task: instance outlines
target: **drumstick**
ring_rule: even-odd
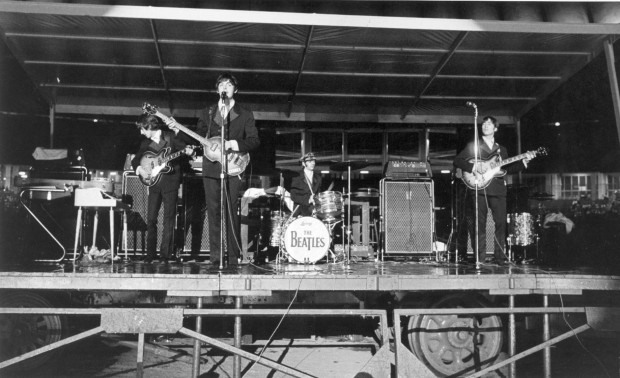
[[[291,218],[295,216],[296,212],[298,209],[300,205],[298,203],[293,210],[293,212],[291,214]]]
[[[333,187],[335,182],[333,181],[332,181],[327,189],[327,191],[331,191]]]

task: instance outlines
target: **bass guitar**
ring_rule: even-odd
[[[147,186],[150,187],[156,184],[160,181],[162,175],[171,172],[173,168],[169,164],[169,162],[183,155],[184,151],[182,150],[169,155],[171,148],[167,147],[156,153],[149,151],[145,152],[140,161],[140,167],[142,168],[139,173],[139,178],[142,183]]]
[[[204,151],[204,155],[209,161],[221,163],[222,141],[220,137],[205,138],[188,128],[182,125],[172,118],[166,116],[159,111],[157,106],[146,103],[144,103],[142,108],[144,113],[154,115],[161,119],[167,124],[173,123],[178,129],[201,143]],[[246,152],[226,152],[224,156],[226,160],[226,174],[232,176],[236,176],[243,173],[250,161],[250,155]]]
[[[543,155],[547,155],[547,149],[544,147],[539,147],[537,150],[531,151],[503,160],[499,154],[495,154],[485,159],[480,159],[479,163],[488,165],[489,169],[484,173],[476,173],[464,172],[458,167],[456,171],[456,177],[461,179],[468,188],[473,189],[483,189],[487,187],[493,178],[506,175],[506,171],[501,169],[502,166],[527,158],[529,154],[534,154],[534,156]],[[471,163],[474,163],[474,158],[467,160]]]

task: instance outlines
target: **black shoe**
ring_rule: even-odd
[[[152,263],[154,259],[153,258],[152,256],[146,256],[148,257],[144,258],[143,262],[147,264],[148,264]]]
[[[505,258],[496,259],[498,258],[492,260],[494,264],[505,266],[503,265],[509,265],[509,260]]]

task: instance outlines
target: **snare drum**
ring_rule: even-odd
[[[323,221],[330,222],[334,221],[342,215],[343,209],[343,198],[342,193],[334,191],[326,191],[319,193],[316,197],[316,213],[319,219],[322,219]]]
[[[512,213],[508,215],[508,232],[512,245],[527,246],[533,244],[536,238],[536,234],[534,226],[534,219],[530,213]]]
[[[330,232],[324,223],[317,219],[312,217],[301,217],[294,220],[287,225],[282,239],[283,249],[293,262],[306,264],[315,263],[325,256],[328,252],[331,241]]]

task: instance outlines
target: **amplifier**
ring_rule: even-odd
[[[391,160],[386,163],[384,170],[384,177],[388,179],[392,179],[396,180],[401,179],[408,179],[424,177],[432,177],[430,165],[428,162],[412,161],[407,161]]]
[[[380,184],[382,193],[381,207],[380,211],[383,222],[384,239],[383,240],[385,254],[416,254],[420,253],[427,254],[432,253],[434,230],[434,190],[433,181],[428,179],[422,180],[394,181],[383,179]]]

